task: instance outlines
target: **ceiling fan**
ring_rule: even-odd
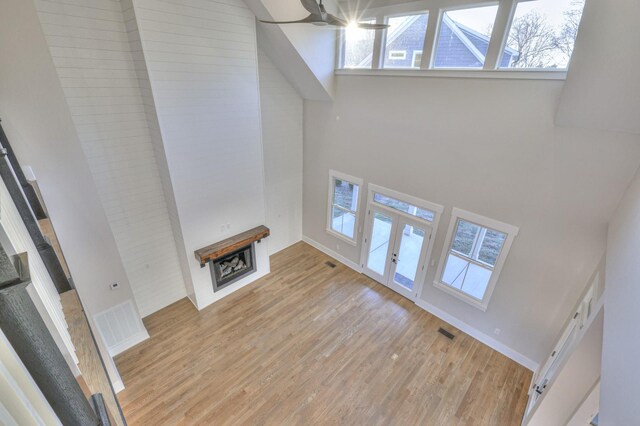
[[[319,26],[326,26],[328,25],[340,27],[347,27],[352,25],[358,28],[364,29],[379,30],[388,28],[390,25],[382,24],[360,23],[350,23],[331,14],[327,13],[323,4],[322,0],[318,3],[314,0],[300,0],[305,9],[310,12],[310,15],[303,19],[292,21],[270,21],[260,20],[261,23],[277,24],[310,23]]]

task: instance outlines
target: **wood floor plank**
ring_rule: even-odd
[[[151,338],[117,357],[116,362],[126,387],[118,396],[130,425],[288,424],[445,425],[463,424],[518,425],[523,415],[531,372],[418,307],[412,302],[341,264],[332,269],[324,264],[330,258],[305,243],[298,243],[271,257],[271,274],[198,312],[186,298],[144,319]],[[456,335],[452,341],[437,332],[440,326]]]

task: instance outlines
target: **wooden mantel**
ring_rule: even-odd
[[[262,225],[221,241],[197,250],[194,253],[196,258],[199,262],[201,267],[205,266],[207,262],[221,257],[238,249],[260,240],[270,235],[270,230],[266,226]]]

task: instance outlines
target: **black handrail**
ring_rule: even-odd
[[[43,205],[40,201],[34,188],[31,183],[27,180],[14,152],[0,123],[0,145],[6,149],[8,159],[13,169],[17,179],[30,206],[37,220],[47,219],[47,215]]]
[[[71,290],[73,287],[70,281],[67,277],[60,261],[52,246],[43,234],[29,202],[28,197],[19,181],[17,170],[21,170],[20,166],[15,158],[0,124],[0,176],[5,184],[16,207],[28,231],[30,236],[40,255],[59,294]],[[11,157],[13,157],[16,164],[12,164]],[[27,185],[32,189],[30,184]]]
[[[0,245],[0,327],[13,348],[59,419],[65,425],[76,425],[81,426],[100,425],[98,418],[92,408],[66,362],[26,289],[30,282],[29,277],[19,273],[2,247]],[[20,270],[28,273],[28,266],[23,265]]]

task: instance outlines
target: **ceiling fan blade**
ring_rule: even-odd
[[[311,15],[321,16],[322,15],[320,7],[318,3],[314,0],[300,0],[304,8],[308,11],[309,11]]]
[[[358,23],[357,26],[358,28],[363,29],[378,30],[385,29],[390,27],[390,25],[384,24],[376,24],[362,23]]]
[[[259,22],[269,24],[289,24],[302,23],[306,23],[323,22],[322,20],[313,15],[310,15],[305,18],[300,20],[290,21],[273,21],[259,20]]]
[[[330,25],[338,26],[342,27],[346,27],[348,24],[347,22],[331,14],[327,14],[326,22]]]

